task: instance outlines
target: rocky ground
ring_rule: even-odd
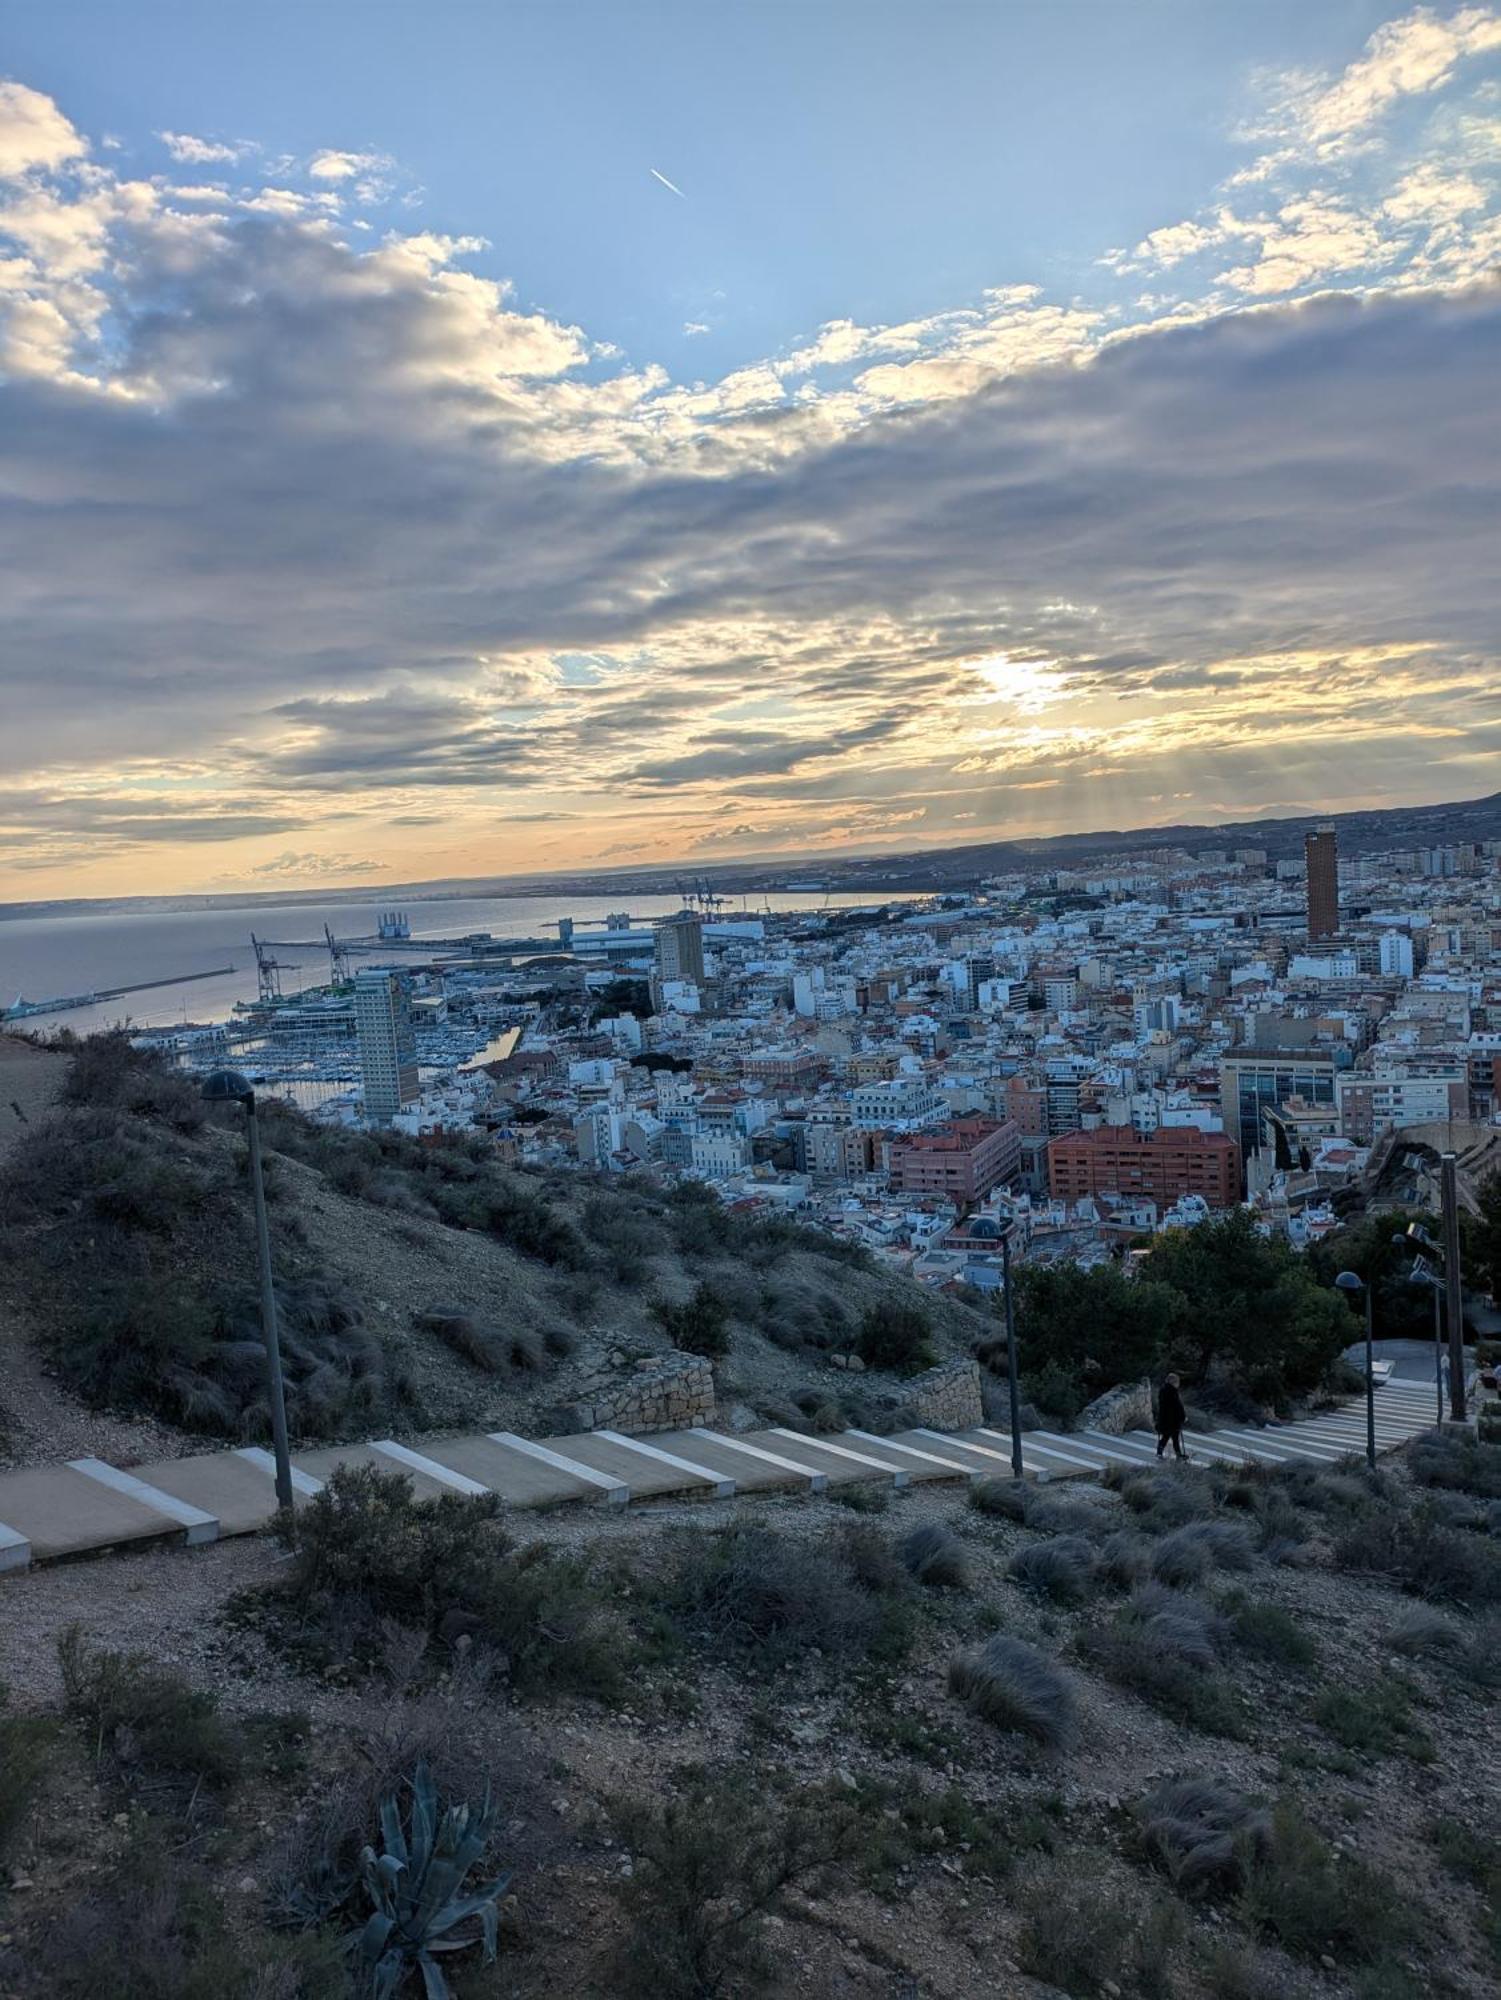
[[[753,1522],[820,1553],[850,1528],[896,1545],[915,1524],[941,1522],[959,1539],[969,1571],[967,1588],[924,1592],[915,1645],[890,1672],[814,1649],[773,1665],[699,1657],[637,1661],[622,1697],[512,1696],[462,1653],[425,1666],[394,1642],[386,1673],[350,1686],[345,1668],[309,1676],[223,1616],[237,1594],[276,1584],[288,1557],[268,1540],[130,1555],[7,1579],[0,1628],[0,1675],[23,1710],[52,1710],[61,1696],[57,1639],[75,1621],[99,1644],[137,1649],[217,1696],[229,1714],[296,1711],[308,1719],[301,1765],[285,1784],[249,1788],[212,1833],[232,1912],[250,1922],[263,1899],[275,1834],[309,1815],[341,1770],[431,1728],[471,1743],[475,1787],[487,1768],[506,1773],[514,1905],[499,1972],[461,1975],[461,1994],[615,1994],[610,1954],[626,1920],[621,1891],[638,1867],[617,1827],[618,1799],[663,1800],[695,1765],[730,1774],[752,1799],[824,1788],[870,1800],[876,1831],[894,1830],[891,1854],[795,1885],[772,1906],[765,1934],[771,1993],[963,2000],[986,1994],[1359,1995],[1364,2000],[1494,1994],[1499,1976],[1483,1897],[1454,1871],[1434,1830],[1443,1820],[1488,1833],[1501,1766],[1486,1700],[1443,1662],[1398,1655],[1390,1641],[1407,1601],[1386,1581],[1341,1571],[1321,1525],[1297,1567],[1264,1561],[1202,1581],[1200,1600],[1227,1608],[1237,1594],[1288,1613],[1314,1653],[1298,1665],[1232,1649],[1225,1667],[1243,1718],[1242,1735],[1206,1734],[1100,1677],[1079,1653],[1080,1635],[1115,1612],[1106,1593],[1072,1606],[1035,1597],[1007,1573],[1017,1551],[1048,1536],[975,1511],[958,1492],[926,1489],[859,1517],[826,1500],[789,1498],[530,1517],[513,1524],[523,1538],[586,1562],[627,1613],[687,1533]],[[1192,1777],[1299,1806],[1332,1844],[1336,1867],[1369,1865],[1417,1924],[1390,1964],[1352,1966],[1338,1942],[1293,1957],[1247,1934],[1232,1898],[1176,1898],[1141,1855],[1136,1808],[1164,1780]],[[56,1917],[58,1883],[77,1895],[118,1849],[126,1828],[89,1780],[88,1744],[64,1737],[64,1766],[81,1802],[77,1816],[43,1814],[22,1841],[0,1927],[24,1942]],[[1018,1635],[1061,1664],[1078,1701],[1077,1728],[1064,1748],[1044,1748],[981,1721],[947,1690],[949,1659],[992,1628]],[[1051,1984],[1026,1973],[1028,1916],[1046,1882],[1079,1902],[1076,1923],[1152,1921],[1162,1933],[1159,1979],[1125,1969]],[[1406,1718],[1353,1751],[1326,1711],[1331,1691],[1375,1704],[1381,1684],[1402,1686]],[[1138,1520],[1113,1492],[1073,1489],[1066,1504],[1093,1512],[1086,1540]]]

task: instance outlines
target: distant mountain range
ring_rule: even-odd
[[[1501,838],[1500,792],[1476,800],[1234,822],[1114,829],[878,855],[827,856],[711,864],[688,862],[652,869],[619,869],[342,887],[332,884],[312,889],[0,904],[0,920],[94,911],[163,911],[340,902],[399,907],[402,900],[531,895],[665,894],[702,884],[715,894],[758,896],[779,890],[816,888],[838,892],[929,891],[971,886],[989,875],[1041,871],[1108,856],[1257,847],[1274,860],[1301,854],[1305,835],[1316,826],[1333,823],[1347,855],[1399,847],[1443,845]]]

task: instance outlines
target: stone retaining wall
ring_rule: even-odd
[[[631,1435],[713,1424],[717,1412],[712,1367],[707,1359],[676,1350],[664,1356],[647,1358],[630,1366],[602,1371],[584,1382],[569,1417],[576,1430],[609,1428]]]
[[[903,1401],[914,1412],[914,1422],[922,1427],[948,1431],[958,1431],[977,1427],[984,1422],[979,1363],[972,1359],[955,1359],[925,1372],[903,1386]]]
[[[1119,1435],[1132,1430],[1153,1431],[1155,1422],[1152,1383],[1145,1379],[1138,1382],[1122,1384],[1107,1391],[1084,1409],[1077,1420],[1077,1428],[1095,1430],[1111,1435]]]

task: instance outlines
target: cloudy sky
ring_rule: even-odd
[[[143,0],[11,0],[0,82],[0,898],[292,885],[942,845],[987,837],[1473,796],[1501,785],[1501,5],[1386,9],[1362,0],[1046,0],[821,0],[820,6],[559,0],[547,7],[335,0],[234,10]]]

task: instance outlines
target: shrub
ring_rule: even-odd
[[[1071,1430],[1088,1401],[1088,1395],[1075,1371],[1050,1361],[1040,1369],[1022,1374],[1021,1386],[1027,1401],[1048,1425],[1066,1431]]]
[[[999,1729],[1030,1736],[1051,1750],[1061,1748],[1073,1734],[1075,1706],[1072,1686],[1062,1669],[1035,1648],[1012,1635],[998,1634],[952,1659],[948,1680],[950,1691],[968,1704],[978,1715]]]
[[[1139,1890],[1101,1879],[1097,1857],[1080,1855],[1061,1860],[1032,1862],[1020,1881],[1016,1899],[1022,1915],[1017,1953],[1023,1970],[1067,1993],[1094,1995],[1110,1984],[1137,1995],[1166,1993],[1166,1963],[1182,1939],[1182,1912],[1166,1897],[1143,1898]]]
[[[1040,1490],[1034,1490],[1028,1505],[1025,1520],[1027,1527],[1039,1532],[1054,1535],[1096,1536],[1108,1525],[1109,1517],[1100,1509],[1086,1502],[1061,1498]]]
[[[626,1930],[617,1950],[612,1991],[649,2000],[705,2000],[758,1983],[766,1970],[764,1929],[791,1889],[849,1851],[853,1817],[808,1800],[784,1804],[747,1785],[737,1769],[720,1776],[692,1770],[679,1775],[676,1789],[662,1802],[620,1798],[611,1803],[611,1819],[632,1857],[632,1874],[616,1886],[626,1917]]]
[[[1335,1543],[1335,1559],[1342,1568],[1390,1574],[1412,1595],[1476,1606],[1501,1603],[1501,1548],[1461,1532],[1439,1526],[1420,1513],[1409,1515],[1390,1505],[1355,1518]]]
[[[791,1539],[764,1522],[743,1521],[723,1528],[680,1530],[668,1570],[651,1585],[652,1602],[682,1640],[723,1659],[772,1664],[817,1650],[832,1659],[895,1658],[905,1651],[911,1637],[906,1575],[879,1536],[886,1560],[873,1556],[870,1541],[833,1533],[818,1542]],[[878,1562],[883,1581],[873,1588],[858,1573]],[[901,1595],[888,1587],[899,1580]]]
[[[1175,1888],[1185,1892],[1235,1890],[1242,1886],[1255,1859],[1266,1852],[1271,1836],[1271,1817],[1242,1793],[1226,1785],[1204,1780],[1181,1780],[1158,1789],[1140,1808],[1144,1841],[1149,1853],[1167,1872]]]
[[[1413,1720],[1410,1690],[1401,1682],[1383,1678],[1360,1690],[1340,1688],[1326,1690],[1313,1705],[1312,1718],[1346,1750],[1371,1757],[1396,1749],[1420,1762],[1431,1762],[1434,1752],[1430,1738]]]
[[[69,1898],[64,1912],[48,1926],[35,1979],[21,1990],[56,2000],[246,2000],[345,2000],[350,1988],[339,1941],[316,1936],[276,1937],[248,1926],[229,1929],[221,1883],[137,1836],[128,1843],[120,1864],[90,1881],[87,1895]]]
[[[1106,1538],[1100,1549],[1098,1577],[1102,1584],[1115,1588],[1128,1589],[1139,1583],[1146,1575],[1150,1566],[1151,1544],[1140,1534],[1125,1529],[1114,1532]]]
[[[909,1533],[902,1544],[902,1558],[915,1581],[930,1587],[967,1588],[970,1581],[968,1557],[964,1546],[950,1530],[938,1522],[921,1523]]]
[[[1250,1928],[1273,1939],[1294,1954],[1316,1960],[1332,1956],[1338,1963],[1368,1965],[1393,1957],[1412,1945],[1418,1928],[1394,1886],[1358,1858],[1346,1855],[1336,1860],[1323,1839],[1291,1805],[1283,1803],[1274,1811],[1266,1847],[1254,1860],[1239,1900],[1239,1913]]]
[[[1400,1612],[1385,1633],[1386,1644],[1395,1652],[1413,1658],[1450,1658],[1462,1648],[1464,1634],[1449,1618],[1425,1606],[1415,1605]]]
[[[867,1366],[904,1374],[915,1373],[933,1364],[934,1356],[931,1344],[931,1325],[926,1312],[913,1304],[885,1297],[868,1306],[862,1316],[856,1335],[855,1350]]]
[[[439,1308],[418,1314],[416,1323],[422,1330],[430,1332],[452,1351],[486,1372],[502,1375],[540,1370],[546,1365],[546,1342],[532,1326],[519,1326],[508,1331],[463,1311]]]
[[[666,1249],[666,1237],[657,1222],[648,1214],[630,1204],[621,1194],[610,1197],[594,1196],[585,1201],[582,1220],[584,1233],[597,1250],[616,1283],[635,1287],[644,1281],[651,1260]]]
[[[1415,1438],[1406,1456],[1409,1474],[1417,1484],[1464,1493],[1482,1499],[1501,1499],[1501,1447],[1447,1432],[1435,1432]]]
[[[888,1485],[853,1481],[842,1483],[827,1490],[827,1497],[831,1502],[857,1514],[878,1514],[888,1511],[891,1503]]]
[[[1024,1481],[998,1478],[987,1478],[975,1482],[969,1487],[968,1504],[978,1512],[1020,1522],[1025,1520],[1035,1490]]]
[[[1079,1643],[1084,1659],[1109,1680],[1144,1699],[1164,1713],[1211,1735],[1238,1736],[1245,1734],[1244,1706],[1213,1665],[1217,1656],[1210,1624],[1202,1611],[1158,1605],[1148,1597],[1105,1626],[1086,1632]]]
[[[380,1663],[393,1626],[415,1632],[427,1643],[469,1638],[486,1647],[523,1694],[561,1687],[612,1697],[630,1656],[625,1632],[604,1603],[584,1560],[534,1545],[516,1551],[495,1520],[501,1502],[493,1495],[418,1500],[405,1476],[364,1467],[340,1467],[299,1516],[297,1546],[285,1579],[259,1599],[241,1600],[241,1611],[261,1618],[284,1647],[314,1665],[346,1660],[368,1669]]]
[[[1064,1604],[1082,1603],[1093,1589],[1096,1571],[1096,1558],[1092,1546],[1081,1536],[1062,1536],[1053,1540],[1032,1544],[1017,1552],[1009,1567],[1009,1575],[1025,1588]]]
[[[51,1760],[54,1731],[52,1723],[46,1718],[6,1713],[7,1691],[0,1683],[0,1863],[15,1848],[39,1798]]]
[[[1241,1596],[1227,1601],[1234,1639],[1242,1649],[1271,1664],[1294,1669],[1310,1667],[1318,1657],[1318,1645],[1291,1614],[1278,1605]]]
[[[178,1673],[155,1666],[145,1655],[89,1648],[76,1624],[64,1632],[57,1645],[66,1707],[85,1727],[95,1756],[111,1777],[129,1789],[177,1805],[189,1804],[205,1786],[210,1792],[226,1790],[240,1774],[244,1753],[239,1733],[219,1715],[215,1696],[192,1688]]]
[[[1213,1507],[1212,1487],[1179,1467],[1164,1470],[1148,1470],[1126,1474],[1117,1487],[1124,1505],[1139,1518],[1141,1526],[1152,1532],[1163,1532],[1209,1515]]]
[[[1235,1570],[1249,1567],[1253,1559],[1253,1543],[1247,1530],[1236,1524],[1212,1520],[1190,1522],[1166,1534],[1158,1544],[1152,1559],[1153,1574],[1160,1581],[1177,1588],[1200,1581],[1213,1565]]]
[[[678,1305],[664,1300],[653,1300],[650,1310],[675,1346],[687,1352],[713,1359],[722,1358],[729,1350],[729,1307],[723,1298],[706,1282],[700,1282],[688,1300]]]

